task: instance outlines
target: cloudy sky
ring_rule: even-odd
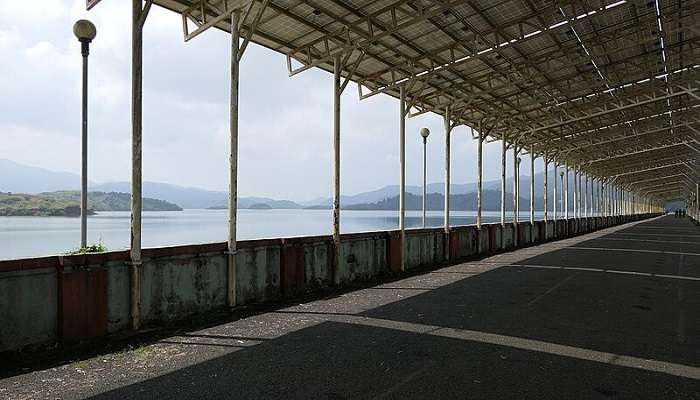
[[[88,13],[84,10],[85,0],[53,0],[31,1],[0,0],[0,158],[59,171],[80,172],[80,50],[71,30],[74,20],[87,17],[97,25],[98,34],[91,46],[90,67],[90,180],[100,182],[130,179],[130,5],[123,1],[107,0]],[[144,42],[144,179],[216,190],[227,190],[228,139],[229,35],[212,30],[184,44],[179,16],[154,5],[146,24]],[[326,72],[313,70],[288,78],[284,56],[252,44],[246,51],[241,70],[239,194],[305,200],[332,194],[332,76]],[[342,193],[353,194],[398,182],[398,100],[382,95],[359,102],[355,85],[349,85],[342,99]],[[422,143],[418,134],[420,127],[430,127],[432,134],[428,142],[428,182],[442,182],[444,156],[442,118],[435,115],[425,115],[407,122],[407,184],[422,183]],[[476,146],[467,127],[458,127],[452,134],[452,176],[455,183],[476,181]],[[485,179],[497,179],[500,175],[500,143],[485,145]]]

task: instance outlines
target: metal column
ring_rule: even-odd
[[[518,143],[514,141],[513,146],[513,223],[517,225],[518,221],[518,159]],[[515,237],[517,238],[517,227]]]
[[[578,218],[579,216],[579,211],[578,202],[579,198],[578,193],[578,172],[576,168],[573,168],[573,182],[574,186],[573,191],[573,215],[574,219]]]
[[[553,184],[554,182],[553,191],[553,220],[557,222],[557,205],[558,201],[557,192],[557,181],[558,177],[557,170],[557,164],[555,160],[553,163],[553,169],[554,177]],[[556,228],[556,223],[555,225],[555,230]]]
[[[334,113],[333,128],[334,132],[333,137],[334,164],[333,209],[332,213],[333,223],[332,231],[333,243],[333,259],[332,280],[335,285],[340,284],[340,259],[339,255],[340,249],[340,183],[340,163],[341,159],[340,148],[340,134],[341,126],[340,121],[341,99],[342,90],[341,87],[341,71],[342,67],[341,54],[335,56],[334,61],[334,79],[333,83],[334,89],[333,97],[334,105],[333,111]]]
[[[480,125],[478,135],[478,146],[477,169],[477,215],[476,219],[477,229],[481,229],[482,221],[482,185],[483,163],[483,146],[484,136],[483,130]]]
[[[229,180],[229,197],[228,210],[229,214],[228,237],[227,300],[228,307],[232,307],[236,305],[236,262],[237,244],[236,240],[237,216],[237,179],[238,157],[238,133],[239,111],[238,113],[240,58],[239,51],[240,47],[239,16],[238,11],[234,11],[231,15],[231,57],[230,108],[230,157]]]
[[[450,216],[450,163],[451,141],[451,109],[448,105],[445,110],[444,120],[445,142],[445,182],[444,213],[444,232],[449,235],[450,228],[450,224],[449,220]],[[449,252],[445,253],[449,255]],[[447,248],[449,251],[449,246]]]
[[[548,217],[548,166],[549,162],[547,153],[545,150],[543,158],[544,165],[543,186],[543,207],[544,212],[543,217],[546,224]]]
[[[444,251],[444,260],[450,260],[450,242],[449,238],[450,234],[450,186],[451,182],[450,171],[451,135],[452,126],[451,119],[451,108],[448,104],[445,109],[445,113],[443,118],[445,138],[445,173],[444,220],[444,241],[443,245]]]
[[[530,211],[530,221],[531,225],[534,225],[535,218],[534,215],[534,209],[535,201],[534,203],[535,192],[534,187],[535,189],[535,180],[534,161],[535,157],[532,147],[530,150]]]
[[[140,272],[142,264],[141,253],[142,192],[142,57],[143,29],[148,12],[152,3],[150,0],[143,6],[142,0],[132,0],[132,144],[131,211],[130,256],[130,324],[132,329],[137,330],[140,326]]]
[[[399,223],[401,246],[401,257],[400,270],[405,272],[405,125],[406,103],[406,94],[405,85],[400,85],[400,123],[399,128],[400,160],[400,169],[399,208]]]
[[[565,165],[564,168],[564,189],[563,187],[564,193],[564,212],[565,220],[569,220],[569,207],[568,192],[569,170],[568,165]]]
[[[501,173],[501,225],[505,227],[505,211],[506,205],[505,207],[506,199],[506,160],[507,144],[505,138],[505,134],[502,140],[502,162],[501,168],[502,166]]]
[[[583,197],[583,217],[585,218],[589,217],[588,200],[589,193],[588,188],[588,177],[587,174],[583,180],[584,184]]]
[[[578,218],[582,218],[583,216],[583,199],[582,194],[583,196],[582,183],[582,174],[580,168],[578,171],[578,193],[577,197],[578,201],[577,207],[578,211]]]

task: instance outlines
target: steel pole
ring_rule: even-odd
[[[535,157],[532,147],[530,150],[530,173],[531,171],[530,178],[530,222],[533,226],[535,221],[534,212],[534,208],[535,204],[534,200],[535,194],[535,180],[534,161]]]
[[[484,135],[480,126],[478,134],[478,144],[477,167],[477,218],[476,216],[477,229],[481,229],[482,223],[482,185],[483,163],[483,147]]]
[[[513,142],[513,166],[514,170],[513,179],[513,241],[514,247],[518,247],[518,207],[519,203],[518,194],[518,149],[517,142]]]
[[[517,214],[518,208],[518,182],[517,178],[518,174],[518,151],[517,142],[514,142],[513,145],[513,197],[513,223],[517,225],[518,221],[518,212]],[[517,232],[516,235],[517,238]]]
[[[89,40],[81,40],[82,66],[82,117],[81,148],[81,208],[81,229],[80,248],[83,249],[87,247],[87,225],[88,203],[88,119],[88,70]]]
[[[585,218],[589,217],[589,200],[588,202],[589,195],[588,182],[588,177],[587,175],[583,178],[584,184],[584,194],[583,192],[584,200],[584,216]]]
[[[573,216],[576,220],[579,216],[579,210],[578,203],[579,199],[578,190],[578,170],[575,168],[573,168],[573,182],[574,186],[573,191]]]
[[[333,144],[334,157],[333,164],[334,177],[333,190],[333,225],[332,229],[333,245],[333,271],[332,269],[333,283],[337,285],[340,283],[340,259],[339,255],[340,249],[340,196],[341,191],[340,170],[341,153],[340,143],[341,125],[340,121],[341,101],[341,56],[337,54],[334,60],[334,80],[333,84],[334,88],[333,97],[334,101]]]
[[[502,227],[505,226],[506,190],[506,161],[507,143],[504,136],[502,143],[502,148],[501,183],[501,223]]]
[[[554,172],[553,179],[553,220],[557,222],[557,205],[558,201],[557,192],[557,164],[555,160],[553,163],[553,174]]]
[[[590,184],[590,187],[586,186],[587,190],[589,190],[588,195],[588,211],[589,217],[593,217],[594,204],[593,199],[593,190],[594,192],[593,184],[594,180],[591,176],[589,180],[587,176],[588,180],[586,184]]]
[[[141,22],[142,10],[142,0],[132,0],[132,140],[131,213],[130,258],[130,316],[132,329],[137,330],[140,326],[140,271],[142,263],[141,256],[142,191],[142,58],[143,26]]]
[[[445,110],[444,120],[445,142],[445,187],[444,194],[445,192],[444,203],[444,230],[445,234],[449,234],[450,228],[450,224],[449,220],[450,214],[450,163],[451,141],[451,109],[448,105]],[[446,254],[449,254],[449,246],[447,246]]]
[[[600,179],[597,179],[597,183],[595,185],[595,213],[597,217],[601,216],[601,188],[602,184]]]
[[[581,173],[581,169],[579,169],[578,176],[578,217],[582,219],[585,208],[584,202],[586,199],[586,197],[583,192],[583,174]]]
[[[406,101],[406,96],[405,85],[400,85],[400,130],[399,134],[400,138],[400,166],[399,215],[399,223],[401,246],[401,257],[400,270],[405,272],[405,123]]]
[[[238,135],[239,111],[238,107],[239,95],[239,75],[240,71],[239,56],[240,43],[239,20],[239,14],[235,10],[231,15],[231,59],[230,71],[231,75],[230,88],[230,166],[229,171],[228,238],[228,247],[227,290],[228,294],[227,298],[228,306],[232,307],[236,305],[236,288],[237,262],[236,258],[237,250],[236,232],[237,224],[237,179],[238,157]]]
[[[519,193],[520,187],[520,179],[519,172],[520,162],[517,163],[516,172],[516,214],[517,222],[519,222],[520,201],[520,197]]]
[[[547,153],[545,150],[543,160],[544,164],[543,189],[543,208],[544,212],[543,216],[545,223],[548,221],[548,166],[549,162]]]
[[[562,178],[563,182],[564,198],[564,207],[565,219],[568,220],[569,218],[569,207],[568,192],[569,170],[568,165],[565,165],[564,169],[565,173],[563,177]]]

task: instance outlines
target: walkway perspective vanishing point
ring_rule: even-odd
[[[582,399],[699,399],[700,391],[700,230],[686,218],[663,216],[461,264],[338,296],[298,305],[198,331],[182,333],[138,349],[11,377],[0,381],[0,398],[192,399],[217,398],[256,399],[266,398],[313,399],[357,398]]]

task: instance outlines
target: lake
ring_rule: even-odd
[[[80,218],[52,217],[0,217],[0,259],[7,259],[62,254],[78,247],[80,235]],[[227,229],[227,210],[197,210],[191,209],[178,212],[144,212],[142,230],[143,247],[154,247],[171,245],[194,244],[226,241]],[[332,217],[331,210],[255,210],[243,209],[238,211],[238,240],[331,234]],[[130,212],[100,212],[88,218],[88,243],[102,241],[109,250],[127,249],[129,244]],[[347,210],[341,212],[341,232],[347,233],[398,229],[398,211],[361,211]],[[472,211],[452,211],[450,220],[452,225],[474,224],[476,212]],[[422,225],[420,211],[407,211],[406,228],[416,228]],[[442,211],[429,211],[427,221],[428,226],[442,226],[443,220]],[[484,223],[500,222],[500,212],[483,212]],[[529,212],[522,212],[521,221],[529,220]],[[536,218],[541,218],[541,213],[536,213]],[[509,213],[507,220],[512,218]]]

